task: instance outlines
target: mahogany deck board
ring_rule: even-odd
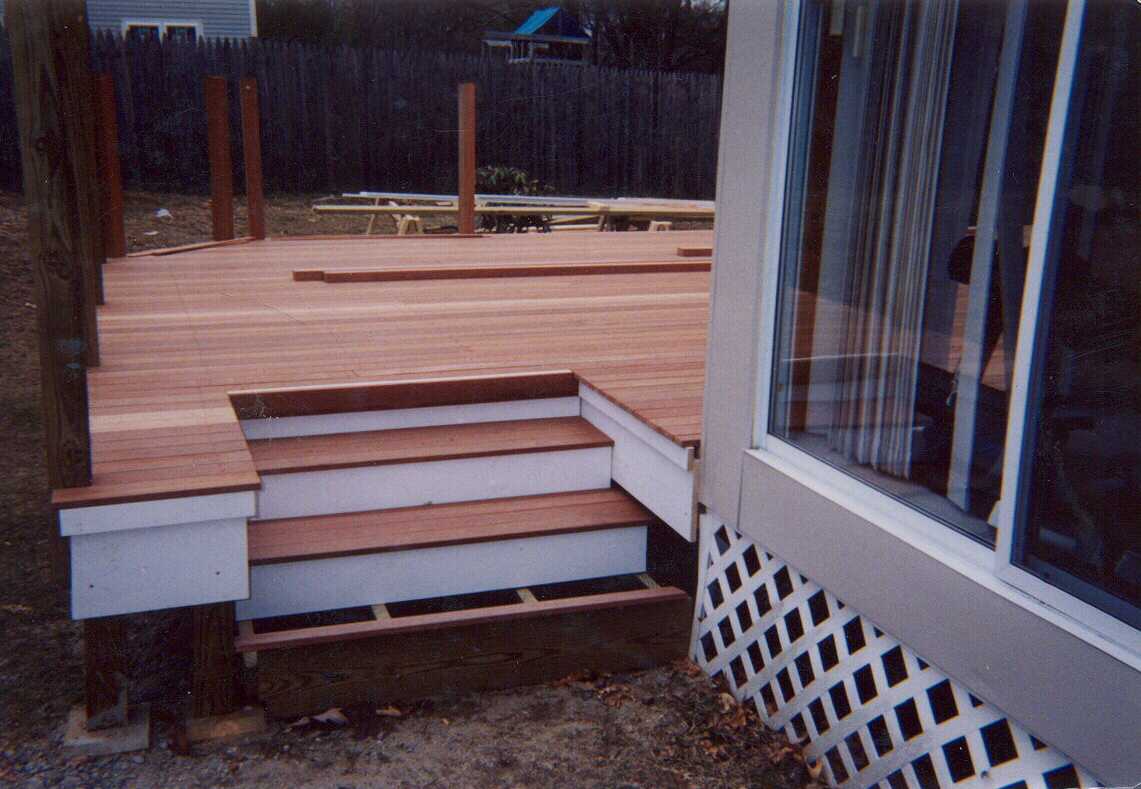
[[[710,246],[711,231],[482,236],[478,238],[406,238],[274,239],[118,260],[105,269],[106,302],[98,313],[103,362],[88,377],[95,483],[89,488],[55,491],[56,506],[76,506],[254,488],[259,478],[228,394],[235,391],[434,378],[570,371],[599,390],[623,389],[609,398],[636,415],[653,412],[646,424],[675,443],[698,444],[710,274],[698,271],[622,274],[397,281],[336,287],[292,280],[294,269],[361,269],[583,265],[675,261],[678,245]]]
[[[506,454],[529,453],[611,446],[614,441],[581,417],[558,417],[544,419],[492,422],[255,440],[248,443],[256,469],[262,475],[388,464],[445,460]]]
[[[249,557],[252,564],[259,564],[428,547],[502,539],[511,539],[644,524],[654,517],[624,491],[613,489],[522,497],[309,517],[302,517],[253,522],[249,526]]]

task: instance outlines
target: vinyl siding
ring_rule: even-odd
[[[87,0],[89,23],[93,29],[110,29],[117,32],[122,30],[124,20],[200,22],[202,26],[202,36],[209,38],[243,38],[257,35],[252,0]],[[2,16],[5,4],[4,0],[0,0],[0,16]]]

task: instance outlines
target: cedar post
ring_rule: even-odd
[[[113,78],[110,74],[100,74],[95,76],[98,105],[98,115],[97,119],[98,141],[97,155],[102,202],[101,210],[105,258],[118,258],[126,255],[126,244],[124,222],[124,209],[117,125],[115,88]]]
[[[249,234],[256,239],[264,239],[266,235],[263,186],[257,82],[252,78],[245,78],[240,81],[240,102],[241,108],[247,203],[249,219]]]
[[[192,718],[212,717],[233,712],[239,708],[239,696],[237,658],[234,646],[234,607],[232,601],[193,607]]]
[[[211,204],[213,235],[213,240],[220,241],[234,238],[233,203],[233,185],[227,85],[225,77],[207,76],[204,82],[204,90],[207,118],[208,153],[210,172]]]
[[[124,620],[120,617],[84,620],[85,695],[86,717],[86,728],[90,730],[126,725],[128,716],[125,678],[127,673],[126,656],[126,638]]]
[[[474,201],[476,181],[476,148],[475,144],[476,122],[476,95],[474,83],[461,83],[459,87],[458,110],[459,121],[458,190],[458,233],[466,235],[475,234],[475,218]]]

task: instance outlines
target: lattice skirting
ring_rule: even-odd
[[[810,760],[823,760],[823,774],[832,786],[895,789],[964,786],[1061,788],[1097,786],[1094,778],[963,686],[951,680],[905,646],[793,568],[710,515],[701,516],[701,584],[692,647],[693,658],[711,675],[722,674],[739,700],[752,699],[763,721],[805,745]]]

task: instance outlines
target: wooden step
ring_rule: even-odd
[[[580,417],[557,417],[553,418],[442,426],[254,440],[248,443],[258,474],[266,475],[516,454],[560,451],[612,446],[613,440]]]
[[[248,552],[250,563],[254,565],[519,538],[639,525],[651,522],[654,517],[623,490],[611,489],[505,498],[490,500],[250,522],[248,530]]]
[[[360,703],[385,704],[437,694],[487,690],[551,681],[578,671],[610,672],[649,668],[686,655],[693,603],[683,591],[650,583],[650,587],[550,599],[537,599],[531,590],[519,589],[516,602],[465,609],[390,616],[382,605],[377,619],[257,633],[253,623],[241,621],[235,646],[256,667],[258,695],[270,716],[289,717]]]

